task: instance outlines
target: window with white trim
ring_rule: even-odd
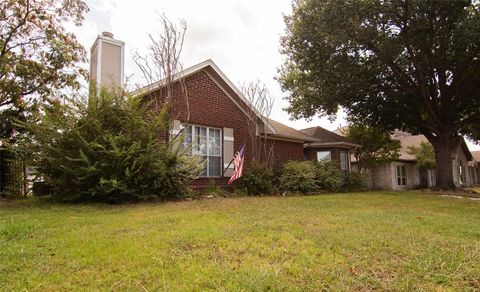
[[[340,151],[340,169],[343,171],[348,171],[349,169],[349,152],[347,151]]]
[[[204,158],[206,163],[204,169],[200,175],[200,176],[213,177],[217,177],[222,175],[222,160],[221,129],[194,125],[188,125],[185,130],[185,138],[183,143],[185,147],[190,147],[191,155],[200,156]]]
[[[400,186],[406,186],[407,178],[406,173],[406,169],[405,165],[397,165],[396,167],[396,171],[397,185]]]
[[[317,161],[320,162],[327,161],[331,161],[331,152],[329,151],[317,151]]]
[[[465,164],[462,159],[461,161],[460,159],[458,167],[459,178],[458,179],[460,184],[465,184],[466,182]]]

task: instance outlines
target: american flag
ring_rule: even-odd
[[[231,184],[236,180],[242,176],[244,160],[245,148],[245,144],[243,144],[237,152],[233,160],[234,168],[234,170],[228,184]]]

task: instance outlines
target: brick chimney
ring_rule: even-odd
[[[113,38],[113,34],[110,32],[104,32],[98,36],[90,51],[90,83],[100,87],[109,87],[124,86],[124,42]]]

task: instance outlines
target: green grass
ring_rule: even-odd
[[[62,205],[32,200],[18,203],[0,203],[0,288],[8,291],[25,289],[30,290],[183,290],[314,290],[473,290],[480,290],[480,201],[434,196],[423,192],[379,193],[346,194],[299,197],[231,198],[181,202],[114,206],[102,205]]]

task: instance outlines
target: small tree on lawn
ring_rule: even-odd
[[[357,162],[357,170],[359,173],[363,173],[369,168],[397,159],[399,156],[399,151],[401,147],[399,140],[392,140],[388,131],[373,127],[360,124],[351,124],[346,130],[344,134],[353,142],[362,146],[354,150],[353,154]]]
[[[419,147],[415,146],[411,146],[408,148],[408,152],[416,157],[417,161],[417,166],[420,170],[421,178],[422,185],[426,187],[428,184],[428,170],[434,170],[436,166],[435,152],[433,146],[428,142],[421,142]]]
[[[426,142],[421,142],[420,146],[418,147],[414,146],[410,146],[408,149],[410,154],[415,155],[417,160],[417,167],[421,170],[428,170],[435,169],[436,165],[435,154],[433,147],[430,143]]]

